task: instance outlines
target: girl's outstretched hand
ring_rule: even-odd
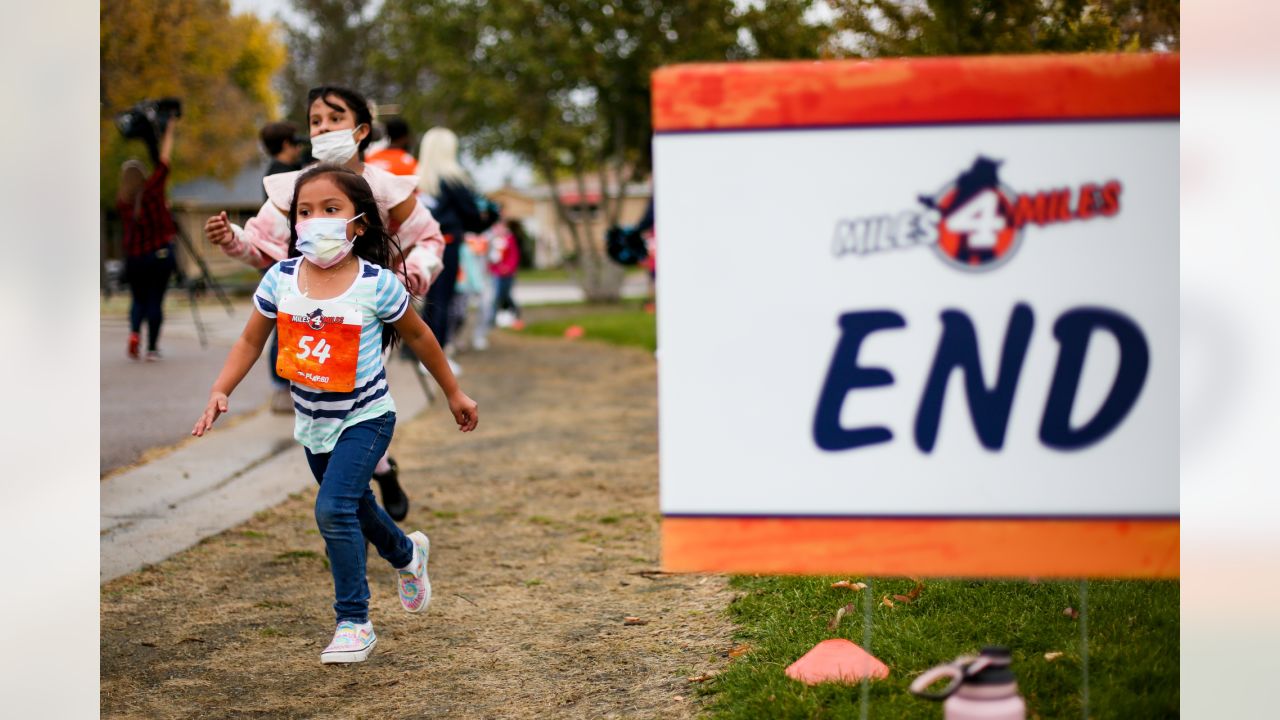
[[[474,430],[478,423],[478,404],[459,389],[449,397],[448,401],[450,410],[459,426],[460,431],[467,432]]]
[[[209,217],[205,223],[204,230],[207,239],[214,245],[223,245],[234,239],[234,235],[231,229],[229,220],[224,210],[217,215]]]
[[[212,392],[204,412],[193,427],[192,435],[199,437],[212,428],[215,420],[222,414],[228,412],[228,396],[221,392]],[[473,413],[475,405],[472,401]]]

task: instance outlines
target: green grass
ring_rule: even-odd
[[[517,282],[554,282],[569,281],[573,279],[569,268],[565,267],[554,267],[538,269],[532,268],[519,270],[517,275],[518,279]]]
[[[577,283],[579,279],[577,268],[566,266],[535,269],[531,268],[527,269],[523,268],[518,271],[517,282],[544,283]],[[643,270],[632,269],[627,275],[643,275]]]
[[[573,325],[582,326],[584,333],[581,339],[599,341],[618,345],[640,347],[653,351],[657,346],[655,315],[644,311],[643,305],[636,303],[623,303],[615,307],[593,306],[589,309],[584,307],[581,312],[571,312],[552,318],[530,322],[523,332],[536,336],[563,337],[565,329]]]
[[[914,584],[907,579],[861,580],[871,583],[873,606],[871,652],[890,667],[890,678],[870,684],[870,716],[885,718],[940,718],[941,707],[908,694],[907,685],[921,671],[963,654],[974,654],[985,644],[1003,644],[1013,649],[1014,669],[1031,718],[1081,717],[1082,673],[1079,620],[1063,615],[1064,608],[1079,606],[1078,582],[1041,582],[929,580],[917,600],[890,608],[879,603],[885,595],[906,594]],[[737,641],[750,645],[751,651],[731,661],[726,670],[698,690],[709,696],[712,718],[859,718],[860,687],[831,684],[809,687],[785,677],[783,670],[819,641],[837,636],[863,645],[863,594],[829,587],[838,578],[738,577],[730,583],[741,596],[728,610],[738,627]],[[1179,585],[1175,582],[1095,581],[1088,585],[1090,718],[1176,718],[1179,710]],[[841,605],[857,603],[833,632],[826,627]],[[1056,650],[1064,655],[1050,663],[1043,655]]]

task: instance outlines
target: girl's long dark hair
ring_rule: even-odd
[[[296,225],[300,190],[307,184],[321,177],[329,177],[354,206],[356,215],[364,214],[357,222],[363,225],[365,231],[354,240],[352,251],[357,257],[397,273],[404,263],[404,254],[395,236],[387,230],[382,221],[373,192],[365,179],[346,167],[327,163],[320,163],[309,168],[300,174],[295,185],[288,216],[289,232],[288,257],[299,257]],[[382,349],[398,344],[399,334],[391,324],[383,324]]]

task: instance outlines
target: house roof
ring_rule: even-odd
[[[227,183],[211,177],[200,178],[171,186],[169,193],[170,205],[195,208],[202,207],[217,209],[242,208],[259,208],[265,201],[262,179],[268,165],[268,160],[260,160],[246,165]]]

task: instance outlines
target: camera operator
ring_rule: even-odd
[[[148,330],[146,360],[153,361],[160,359],[158,343],[163,316],[163,301],[170,277],[175,268],[172,242],[176,230],[165,198],[176,118],[166,123],[157,151],[153,153],[154,170],[147,176],[144,164],[136,160],[126,161],[122,166],[116,205],[123,224],[123,247],[126,258],[124,276],[131,292],[130,327],[128,354],[132,359],[139,359],[142,320],[146,317]]]

